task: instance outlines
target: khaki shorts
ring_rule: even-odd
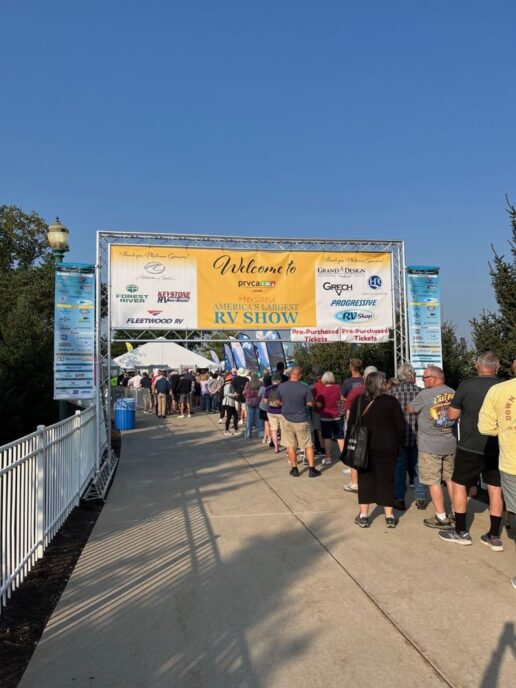
[[[297,423],[291,422],[282,417],[281,428],[281,445],[288,448],[294,448],[298,447],[302,449],[313,446],[311,431],[311,426],[309,422],[301,422]]]
[[[418,451],[419,477],[419,483],[426,485],[438,485],[443,480],[450,481],[452,477],[454,466],[455,454],[443,455],[437,455]]]
[[[277,432],[281,430],[281,423],[283,419],[283,418],[282,414],[275,414],[269,413],[267,414],[270,427],[271,430]]]

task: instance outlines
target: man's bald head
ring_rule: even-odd
[[[300,379],[302,375],[301,370],[299,366],[295,366],[291,369],[290,374],[290,380],[295,381],[301,380]]]

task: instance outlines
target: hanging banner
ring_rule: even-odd
[[[249,339],[248,335],[241,333],[238,335],[238,339],[240,340],[245,360],[245,368],[251,372],[258,372],[260,368],[255,348],[253,344]]]
[[[54,362],[54,400],[91,399],[95,397],[95,267],[91,265],[59,263],[57,268],[55,282]]]
[[[406,278],[407,288],[407,307],[410,360],[416,371],[418,383],[422,386],[422,375],[425,368],[431,364],[442,368],[441,313],[439,274],[439,268],[434,266],[408,266]]]
[[[150,247],[146,246],[110,245],[110,306],[112,329],[168,329],[247,330],[344,327],[356,330],[392,327],[392,299],[391,254],[387,252],[340,252],[325,253],[302,251],[241,251],[218,249]]]
[[[381,328],[375,327],[358,327],[308,328],[293,328],[291,331],[291,341],[311,343],[328,343],[341,341],[348,343],[379,343],[389,341],[390,331],[388,327]]]
[[[232,351],[230,344],[224,343],[223,348],[224,346],[224,350],[225,370],[230,371],[236,367]]]

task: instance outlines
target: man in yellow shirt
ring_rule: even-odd
[[[507,509],[516,513],[516,378],[497,384],[489,389],[479,413],[478,429],[481,434],[494,436],[498,437],[500,450],[499,459],[499,466],[503,493]],[[512,370],[516,375],[516,356],[512,365]],[[511,581],[514,588],[516,588],[516,576]]]

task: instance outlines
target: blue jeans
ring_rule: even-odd
[[[260,419],[259,414],[259,407],[246,404],[246,409],[247,413],[246,418],[246,426],[245,437],[250,438],[252,433],[252,429],[254,425],[256,425],[259,438],[262,438],[264,433],[264,422]]]
[[[416,445],[412,447],[405,447],[401,455],[398,457],[395,470],[395,481],[394,490],[396,499],[404,499],[407,491],[407,470],[409,465],[414,470],[414,483],[415,499],[427,500],[428,496],[428,489],[426,485],[422,485],[419,481],[418,474],[419,473],[417,461],[418,457],[418,449]]]
[[[211,411],[212,403],[212,397],[208,394],[203,394],[202,397],[202,410],[206,412],[207,412]]]

